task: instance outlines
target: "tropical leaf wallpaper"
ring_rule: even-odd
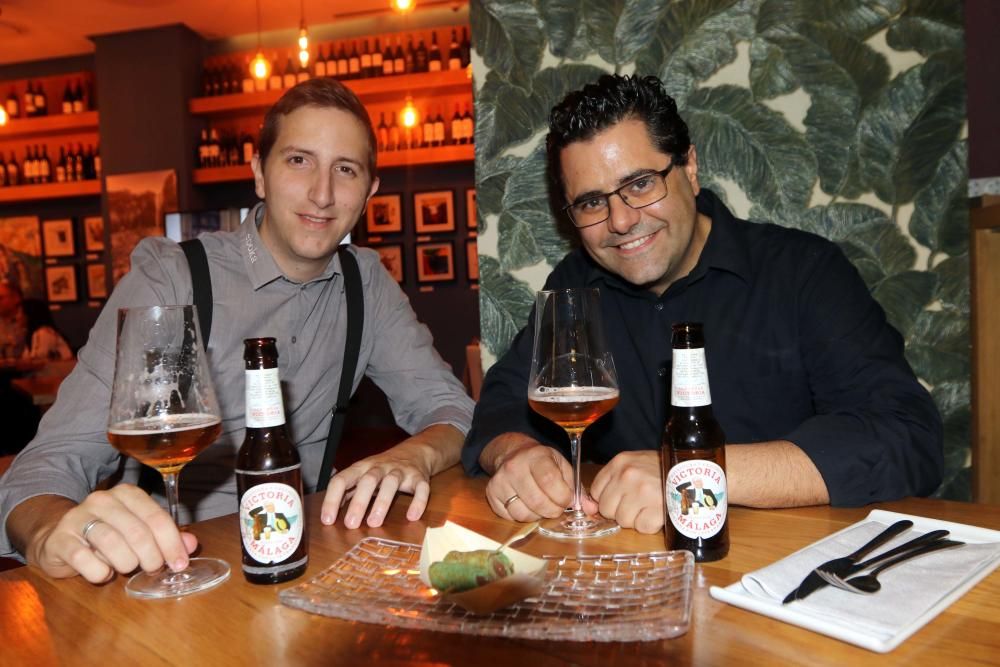
[[[701,183],[720,194],[737,216],[811,230],[840,244],[906,340],[908,359],[937,402],[946,423],[946,478],[937,495],[961,499],[970,498],[970,393],[967,186],[963,27],[960,0],[471,0],[471,18],[476,54],[476,169],[479,224],[481,323],[485,367],[502,354],[527,317],[534,292],[576,239],[552,217],[544,174],[544,139],[549,109],[566,94],[606,72],[658,74],[676,99],[698,149]]]

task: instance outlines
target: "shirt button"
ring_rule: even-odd
[[[656,303],[654,307],[656,311],[662,311],[663,307],[663,304],[661,303]]]
[[[658,376],[663,377],[665,377],[668,371],[664,368],[659,368],[657,372]]]
[[[294,336],[291,339],[291,341],[294,345],[297,341],[297,338],[298,337]]]

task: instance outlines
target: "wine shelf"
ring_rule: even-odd
[[[101,182],[98,178],[90,180],[56,183],[25,185],[0,187],[0,203],[30,201],[45,199],[51,199],[81,196],[92,196],[101,194]]]
[[[406,166],[424,165],[474,160],[474,144],[424,148],[378,153],[377,162],[379,169]],[[201,168],[193,170],[193,182],[199,185],[252,180],[252,173],[249,165],[236,165],[236,166]]]
[[[409,94],[443,95],[468,93],[472,87],[466,69],[442,71],[388,76],[354,80],[347,80],[343,82],[350,89],[366,104],[389,101],[397,101]],[[276,102],[285,90],[269,90],[251,93],[241,93],[190,99],[189,108],[191,113],[197,115],[216,115],[237,114],[255,111],[264,111]]]
[[[42,135],[68,134],[93,130],[98,130],[98,111],[88,111],[83,113],[73,114],[58,114],[29,118],[18,118],[10,119],[6,126],[0,127],[0,141],[25,138]]]

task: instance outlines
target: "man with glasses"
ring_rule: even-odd
[[[593,481],[584,507],[645,533],[661,530],[664,518],[658,447],[668,411],[672,323],[703,321],[714,412],[727,435],[726,454],[730,503],[760,507],[782,507],[812,504],[857,505],[932,492],[940,482],[943,462],[941,418],[903,356],[903,341],[836,244],[801,231],[736,219],[714,193],[699,186],[697,154],[675,105],[657,78],[608,76],[569,95],[551,112],[547,144],[553,196],[566,202],[562,210],[577,229],[581,246],[565,257],[549,276],[544,288],[600,287],[607,333],[620,380],[621,400],[614,410],[585,431],[583,456],[604,465]],[[531,411],[526,401],[534,315],[504,356],[487,374],[462,459],[469,474],[491,474],[486,494],[497,515],[522,521],[558,516],[573,499],[565,433]]]

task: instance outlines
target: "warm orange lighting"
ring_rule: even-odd
[[[7,125],[8,119],[8,115],[5,109],[0,105],[0,126],[3,126]]]
[[[467,73],[467,78],[471,80],[473,77],[473,70],[472,63],[470,62],[466,69]]]
[[[255,57],[250,64],[250,71],[253,77],[259,80],[264,80],[268,78],[271,70],[271,64],[265,57],[261,51],[258,51]]]
[[[407,97],[405,105],[401,112],[401,121],[404,128],[414,128],[418,123],[418,113],[414,106],[410,97]]]
[[[415,0],[390,0],[390,5],[392,9],[401,13],[405,13],[411,11],[415,5]]]
[[[300,51],[308,50],[309,43],[307,30],[304,24],[300,29],[298,40],[298,44]]]
[[[299,51],[298,56],[300,62],[303,68],[307,67],[309,61],[310,55],[308,49],[304,49]]]

